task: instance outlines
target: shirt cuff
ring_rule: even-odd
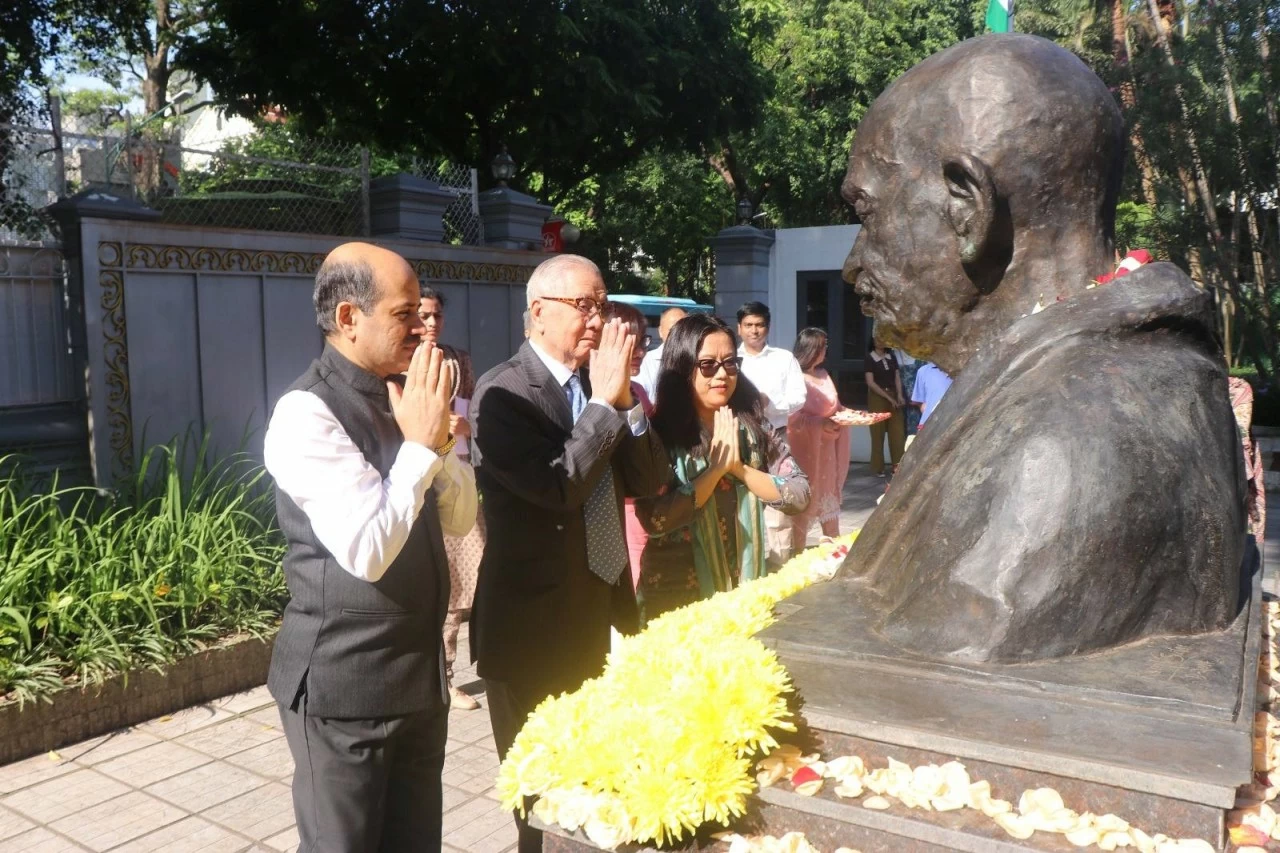
[[[641,403],[636,403],[631,409],[625,410],[615,409],[607,403],[601,400],[593,399],[588,403],[601,406],[611,411],[615,411],[625,416],[628,426],[633,436],[638,437],[643,435],[647,432],[649,424]]]
[[[649,425],[647,418],[642,405],[637,404],[626,412],[627,423],[633,436],[638,437],[643,435],[648,431]]]
[[[419,443],[407,440],[402,443],[388,478],[405,476],[415,483],[430,479],[443,464],[440,456],[430,449]]]

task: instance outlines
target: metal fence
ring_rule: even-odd
[[[475,170],[445,161],[375,155],[366,147],[294,134],[282,126],[267,126],[252,135],[231,139],[214,148],[184,147],[178,139],[100,136],[21,126],[0,125],[0,143],[7,143],[8,157],[0,156],[0,242],[49,239],[49,224],[39,211],[60,198],[90,187],[106,188],[131,197],[160,211],[169,223],[363,237],[370,233],[370,182],[380,176],[404,172],[431,180],[457,197],[445,213],[445,242],[463,245],[483,245]]]

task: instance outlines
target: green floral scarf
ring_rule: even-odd
[[[728,555],[721,535],[715,494],[694,512],[694,520],[689,526],[697,578],[703,598],[734,587],[734,560],[737,564],[741,581],[752,580],[765,574],[767,553],[764,521],[763,504],[741,481],[731,480],[737,496],[737,554]],[[680,491],[694,496],[693,482],[708,466],[707,459],[695,457],[686,451],[676,451],[673,461],[676,475],[681,484]],[[747,464],[758,470],[765,470],[764,453],[750,430],[742,426],[740,434],[742,446],[746,448]]]

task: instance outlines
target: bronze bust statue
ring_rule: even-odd
[[[1243,465],[1210,298],[1173,264],[1153,262],[1104,287],[1090,284],[1115,267],[1114,216],[1124,157],[1123,118],[1106,86],[1077,57],[1048,41],[1027,35],[989,35],[953,46],[908,70],[879,97],[858,128],[842,190],[863,224],[843,270],[884,342],[936,363],[956,380],[907,454],[887,494],[864,528],[841,572],[843,593],[857,596],[876,617],[872,629],[899,647],[933,658],[1017,663],[1096,651],[1150,636],[1190,634],[1224,629],[1238,613],[1245,537]]]

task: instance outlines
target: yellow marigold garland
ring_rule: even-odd
[[[544,821],[571,831],[581,828],[599,847],[614,848],[617,844],[678,841],[708,820],[724,825],[745,812],[747,796],[756,788],[749,757],[752,752],[777,747],[769,729],[795,731],[785,697],[794,688],[775,654],[752,636],[774,621],[773,606],[828,573],[856,537],[856,532],[798,555],[776,573],[656,618],[640,635],[623,638],[608,658],[603,674],[572,693],[548,698],[535,709],[498,770],[497,791],[505,807],[523,811],[525,797],[538,798],[533,811]]]

